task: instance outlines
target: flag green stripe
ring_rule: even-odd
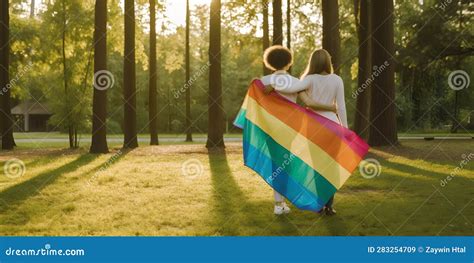
[[[276,142],[262,130],[258,126],[247,120],[245,124],[244,143],[247,142],[271,159],[281,169],[291,176],[292,179],[299,183],[322,200],[328,200],[336,192],[336,188],[320,174],[303,161],[296,155],[293,154]],[[248,134],[253,136],[245,136]]]

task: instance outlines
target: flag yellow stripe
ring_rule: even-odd
[[[260,128],[277,142],[292,153],[297,156],[329,181],[335,188],[339,189],[349,177],[351,173],[322,149],[304,136],[288,126],[283,122],[269,113],[252,98],[247,95],[246,102],[247,113],[251,112],[256,114],[247,114],[246,118]],[[340,141],[336,141],[332,142],[339,144],[340,151],[345,151],[348,146]]]

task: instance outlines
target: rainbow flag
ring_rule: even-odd
[[[320,211],[328,201],[349,177],[368,151],[368,145],[352,131],[310,110],[300,106],[286,99],[275,92],[268,95],[264,94],[262,81],[254,80],[250,86],[242,106],[234,122],[235,126],[243,129],[243,148],[245,165],[257,172],[271,187],[284,196],[297,207],[304,210]]]

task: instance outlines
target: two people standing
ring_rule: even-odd
[[[264,52],[264,60],[265,66],[274,72],[270,75],[264,76],[260,79],[267,89],[264,91],[268,93],[274,90],[279,94],[286,99],[296,103],[298,98],[309,108],[328,119],[333,121],[346,128],[348,127],[344,93],[343,81],[338,75],[334,74],[330,55],[326,50],[322,49],[316,50],[312,53],[305,71],[299,80],[292,76],[287,72],[293,63],[293,57],[292,53],[288,48],[276,45],[269,48]],[[275,199],[274,214],[279,215],[289,213],[290,209],[286,203],[284,197],[276,191],[274,191],[274,201]],[[330,216],[337,214],[333,207],[334,196],[332,196],[320,212]]]

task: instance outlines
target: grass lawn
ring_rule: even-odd
[[[22,146],[12,152],[0,152],[0,162],[15,158],[21,159],[26,165],[26,173],[18,178],[0,177],[0,235],[218,235],[454,235],[474,235],[474,159],[461,164],[474,150],[474,140],[455,140],[421,141],[402,141],[402,146],[372,149],[368,157],[377,159],[382,165],[381,174],[371,179],[363,178],[357,170],[336,196],[335,204],[338,214],[332,218],[294,209],[290,215],[273,216],[272,191],[260,177],[242,165],[242,149],[239,143],[228,143],[226,152],[208,153],[203,144],[190,144],[151,146],[144,145],[132,151],[122,152],[117,143],[110,154],[100,155],[87,154],[87,149],[67,150],[56,147],[29,148]],[[182,169],[183,163],[191,163],[187,168],[202,172],[195,176],[185,176]],[[443,187],[439,182],[453,172],[456,176]]]
[[[39,141],[43,139],[68,139],[68,133],[52,132],[14,132],[14,139],[35,139]],[[402,132],[397,135],[400,137],[421,137],[430,136],[453,137],[470,137],[474,136],[474,131],[461,131],[457,133],[451,133],[442,131],[432,132],[424,132],[415,131],[408,133]],[[181,138],[185,139],[186,135],[182,133],[160,133],[159,136],[161,138]],[[242,134],[238,133],[226,133],[224,138],[240,138]],[[123,134],[107,134],[107,138],[123,139]],[[194,133],[192,137],[199,138],[206,138],[208,135],[201,133]],[[79,139],[90,139],[91,135],[89,134],[79,134]],[[149,134],[138,134],[138,138],[145,139],[149,139]]]
[[[45,139],[68,139],[68,133],[52,132],[14,132],[14,139],[36,139],[40,140]],[[181,133],[159,133],[159,138],[181,138],[185,139],[187,134]],[[226,133],[224,138],[241,138],[241,133]],[[124,134],[107,134],[107,138],[119,139],[123,139]],[[207,138],[207,134],[199,133],[193,133],[193,137],[198,138]],[[151,135],[147,134],[137,134],[138,138],[143,139],[149,139]],[[79,134],[78,137],[84,139],[90,139],[92,135],[88,134]],[[458,133],[461,135],[467,135],[464,133]]]

